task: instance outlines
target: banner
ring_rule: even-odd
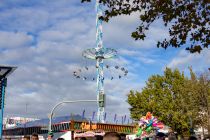
[[[105,122],[106,120],[106,115],[107,115],[105,111],[104,120]]]
[[[126,114],[124,117],[123,123],[125,123],[126,119]]]
[[[115,114],[114,118],[114,122],[116,122],[117,116],[117,114]]]
[[[94,121],[95,114],[95,110],[92,115],[92,121]]]
[[[82,119],[86,118],[85,117],[85,110],[84,108],[82,115]]]

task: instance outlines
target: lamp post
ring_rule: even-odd
[[[56,104],[51,111],[49,117],[49,123],[48,130],[48,134],[51,134],[52,132],[52,122],[53,114],[56,108],[61,105],[65,103],[70,103],[85,102],[97,102],[101,100],[76,100],[74,101],[62,101]]]
[[[24,136],[26,133],[26,117],[24,117]],[[28,103],[26,103],[25,107],[25,111],[27,111],[25,112],[27,116],[27,112]]]
[[[5,89],[7,85],[7,77],[18,67],[5,66],[1,66],[0,64],[0,139],[2,139],[3,125],[3,119],[4,107],[5,93]]]

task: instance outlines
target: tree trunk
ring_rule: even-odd
[[[208,137],[210,137],[210,118],[208,114]]]
[[[208,129],[208,137],[210,137],[210,107],[208,107],[208,116],[207,114],[208,119],[207,117],[208,127],[207,126]]]

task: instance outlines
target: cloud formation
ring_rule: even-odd
[[[65,100],[96,99],[96,85],[95,81],[86,81],[75,79],[72,74],[74,70],[83,69],[85,65],[94,68],[95,62],[82,58],[81,54],[84,49],[95,47],[95,12],[93,3],[86,4],[82,4],[77,0],[44,0],[40,1],[28,0],[23,0],[9,1],[3,0],[0,4],[0,64],[18,66],[18,69],[9,77],[7,90],[6,101],[5,115],[12,116],[43,117],[46,118],[55,103]],[[106,105],[107,119],[112,120],[114,116],[113,112],[117,113],[119,117],[129,113],[129,106],[126,101],[126,96],[130,90],[141,90],[148,77],[152,74],[161,73],[161,69],[168,64],[169,67],[180,67],[184,66],[190,61],[204,61],[204,58],[209,58],[209,51],[204,52],[203,57],[199,56],[195,57],[185,52],[176,56],[176,51],[170,49],[166,51],[156,48],[156,41],[167,36],[167,31],[162,26],[158,25],[152,27],[148,34],[148,38],[144,41],[135,41],[129,36],[138,24],[138,18],[135,14],[131,16],[123,16],[113,19],[108,23],[103,24],[104,28],[104,46],[114,48],[118,51],[119,56],[115,59],[109,61],[105,60],[105,64],[113,66],[118,65],[129,70],[128,77],[121,80],[117,79],[111,80],[105,76],[105,92],[107,95]],[[93,111],[97,111],[97,107],[96,103],[80,103],[65,105],[56,111],[56,115],[82,114],[83,109],[86,109],[86,116],[91,117]],[[105,75],[112,75],[119,77],[114,71],[105,70]],[[205,63],[198,64],[201,69],[208,63],[210,59],[205,59]],[[94,69],[86,74],[90,75],[96,75]],[[28,104],[27,110],[25,105]]]
[[[181,50],[175,58],[173,58],[167,66],[171,68],[178,68],[182,70],[187,70],[189,66],[190,67],[192,66],[195,71],[204,71],[202,70],[206,71],[208,68],[210,64],[210,50],[208,49],[203,50],[199,55],[198,53],[192,54],[188,53],[184,50]]]
[[[33,36],[26,34],[28,33],[20,32],[12,32],[0,31],[0,39],[1,37],[0,44],[1,44],[0,49],[6,49],[13,48],[24,47],[30,45],[33,41]]]

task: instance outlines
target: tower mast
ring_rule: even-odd
[[[104,59],[110,59],[116,57],[117,53],[118,52],[114,49],[110,48],[104,48],[103,45],[102,39],[103,35],[102,28],[102,19],[99,17],[103,16],[102,4],[98,2],[100,1],[98,0],[96,0],[96,40],[96,46],[97,47],[84,50],[82,54],[83,56],[84,57],[88,59],[96,60],[97,81],[97,99],[98,103],[97,122],[104,123],[105,121],[105,99],[104,86],[104,82],[103,65],[104,65],[103,62]]]
[[[97,12],[96,19],[96,52],[96,59],[97,77],[97,99],[100,100],[105,97],[104,88],[104,83],[103,66],[103,58],[101,57],[102,55],[100,53],[103,48],[103,44],[102,39],[103,35],[102,28],[102,19],[99,18],[102,16],[103,16],[102,4],[99,3],[99,0],[96,0],[96,14]],[[98,106],[97,121],[103,123],[104,123],[104,119],[105,109],[104,104],[100,104],[98,101]]]

